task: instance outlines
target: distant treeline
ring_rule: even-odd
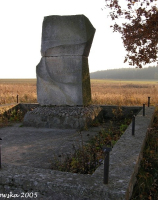
[[[158,81],[158,66],[155,67],[141,68],[127,68],[115,69],[99,71],[90,73],[91,80],[92,79],[157,79]]]

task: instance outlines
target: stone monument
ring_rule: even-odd
[[[23,125],[26,126],[30,126],[52,128],[54,127],[59,128],[83,128],[89,126],[99,114],[101,110],[100,106],[89,105],[91,100],[91,94],[89,70],[88,62],[88,58],[95,31],[95,29],[85,15],[63,16],[58,16],[54,15],[45,17],[43,22],[42,37],[41,52],[42,58],[36,69],[37,75],[37,99],[40,106],[32,111],[27,112],[24,118]]]
[[[89,54],[95,31],[95,29],[90,22],[87,17],[83,15],[65,16],[58,16],[54,15],[52,16],[48,16],[44,18],[42,32],[42,36],[41,53],[42,57],[40,62],[37,67],[37,95],[38,101],[40,105],[72,105],[70,106],[79,105],[87,105],[91,102],[91,97],[90,78],[89,73],[88,58]]]

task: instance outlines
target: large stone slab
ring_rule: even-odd
[[[42,41],[41,50],[42,58],[36,69],[37,75],[37,99],[40,105],[68,105],[72,106],[79,105],[89,105],[91,101],[90,77],[89,74],[88,57],[93,38],[95,32],[94,28],[88,19],[83,15],[76,15],[74,16],[49,16],[44,18],[43,24],[42,37]]]
[[[88,57],[93,39],[95,31],[95,30],[88,18],[83,15],[61,16],[54,15],[52,16],[48,16],[44,18],[42,32],[42,39],[41,52],[42,56],[50,56],[69,55],[80,55]]]
[[[86,105],[90,102],[91,98],[90,82],[89,77],[89,71],[87,63],[88,61],[86,57],[78,56],[70,57],[72,56],[68,56],[64,57],[42,57],[41,61],[37,67],[37,71],[38,77],[37,82],[37,86],[38,102],[42,105]]]

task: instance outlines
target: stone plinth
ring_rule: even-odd
[[[98,117],[102,110],[100,106],[89,106],[85,107],[77,106],[49,106],[43,107],[45,106],[41,106],[37,108],[36,108],[32,111],[27,112],[27,113],[24,118],[23,125],[26,126],[38,127],[53,128],[64,128],[83,129],[91,125],[96,118]]]
[[[51,16],[45,17],[43,23],[41,52],[42,56],[41,60],[36,69],[37,75],[37,100],[40,105],[68,105],[72,106],[79,105],[87,105],[90,103],[91,99],[90,78],[89,74],[88,57],[93,38],[95,32],[94,28],[88,19],[83,15],[76,15],[74,16]]]

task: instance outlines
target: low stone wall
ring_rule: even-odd
[[[0,198],[4,199],[2,195],[14,195],[19,196],[12,199],[19,199],[58,200],[64,199],[65,200],[98,200],[102,199],[109,200],[116,200],[129,199],[132,193],[133,187],[134,186],[141,158],[142,158],[142,153],[147,136],[150,129],[151,124],[153,120],[153,116],[155,108],[153,107],[146,108],[146,115],[142,117],[142,110],[137,114],[135,122],[136,125],[135,130],[135,136],[132,136],[132,123],[128,128],[119,140],[115,145],[110,154],[109,182],[107,186],[103,184],[103,164],[95,171],[93,175],[89,175],[77,174],[46,169],[41,169],[22,166],[18,166],[10,165],[3,164],[0,170]],[[26,199],[22,197],[26,195]],[[29,195],[34,195],[30,197]]]
[[[102,109],[101,107],[96,105],[91,105],[93,106],[40,106],[31,111],[27,112],[24,118],[23,125],[25,126],[36,127],[55,128],[65,128],[80,129],[84,129],[91,125],[95,119],[97,119]]]
[[[13,104],[6,104],[0,105],[0,115],[1,115],[5,112],[12,109],[13,108],[15,108],[17,104],[15,103],[11,103]]]
[[[104,120],[115,117],[118,115],[120,117],[125,118],[134,114],[136,115],[139,111],[140,111],[141,107],[129,107],[125,106],[121,107],[115,106],[95,105],[92,105],[90,106],[42,106],[38,106],[34,109],[31,111],[27,112],[24,118],[23,125],[26,126],[35,127],[56,128],[61,128],[84,129],[92,125],[94,121],[102,122]],[[21,107],[24,108],[28,105],[26,104],[21,104]]]
[[[37,103],[28,104],[30,103],[26,104],[28,103],[20,103],[18,104],[14,103],[12,104],[5,104],[0,106],[0,114],[5,116],[9,116],[13,111],[17,111],[20,110],[23,114],[24,115],[29,111],[30,111],[38,107],[40,105]]]
[[[20,103],[16,106],[23,111],[28,112],[26,111],[30,111],[40,106],[39,105],[38,103],[30,103],[32,104],[28,103]]]
[[[115,105],[108,106],[104,105],[100,105],[102,109],[102,116],[104,120],[109,119],[119,116],[117,117],[127,118],[134,115],[137,115],[142,108],[143,107],[137,106],[113,106]]]

